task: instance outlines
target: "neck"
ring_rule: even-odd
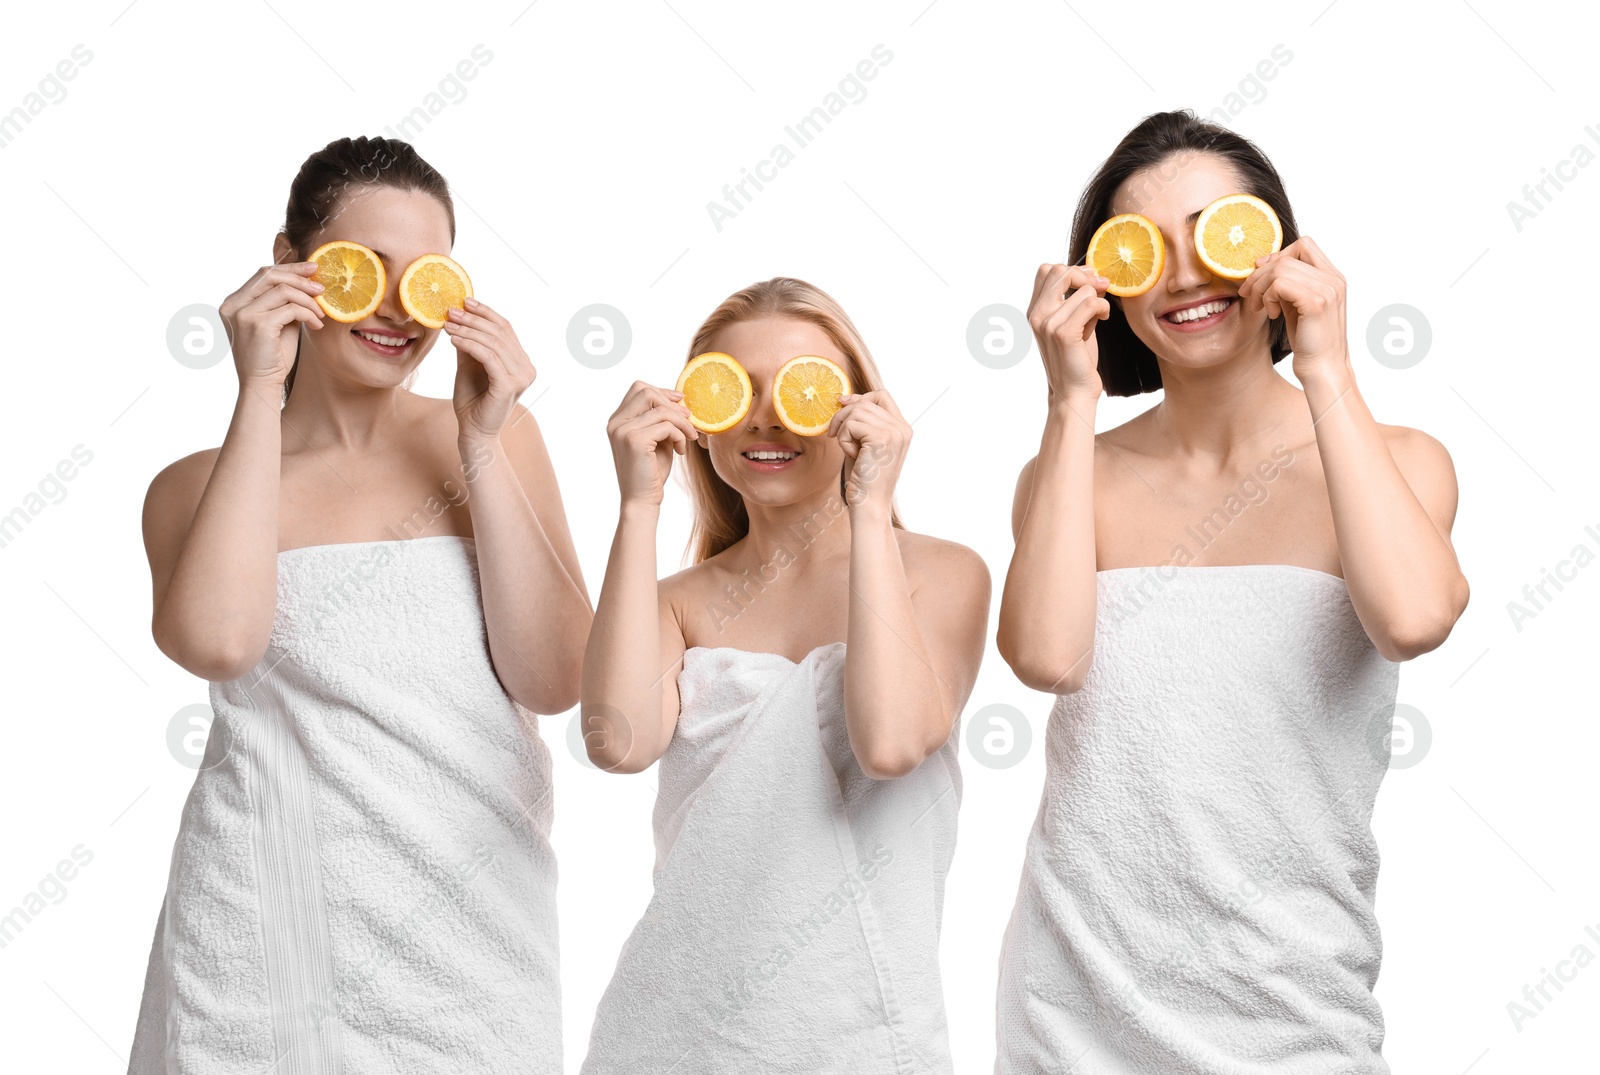
[[[1279,429],[1305,411],[1300,391],[1276,371],[1267,353],[1253,351],[1222,364],[1200,369],[1176,367],[1160,360],[1164,399],[1152,410],[1156,428],[1186,455],[1214,455],[1224,458],[1262,436]]]
[[[315,364],[299,361],[294,382],[281,418],[303,442],[315,448],[370,450],[393,429],[399,412],[401,388],[395,387],[372,387],[334,380],[321,373]]]
[[[745,504],[750,521],[749,533],[741,542],[747,566],[790,565],[802,572],[814,565],[849,557],[851,528],[848,507],[836,487],[830,486],[799,502],[781,505]]]

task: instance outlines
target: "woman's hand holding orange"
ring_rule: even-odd
[[[658,506],[662,502],[666,480],[671,471],[673,453],[686,454],[688,442],[703,436],[692,424],[681,392],[635,381],[608,422],[607,429],[623,503],[636,502]]]
[[[1095,400],[1104,389],[1098,371],[1097,322],[1110,316],[1110,303],[1103,295],[1110,281],[1087,267],[1045,264],[1039,267],[1027,315],[1043,360],[1052,397],[1064,400],[1086,396]]]
[[[1238,287],[1243,309],[1264,310],[1269,318],[1284,317],[1293,354],[1293,370],[1303,385],[1319,373],[1343,369],[1349,359],[1346,325],[1346,279],[1308,236],[1301,236],[1291,245],[1257,260],[1257,269]]]
[[[534,381],[537,373],[508,320],[474,298],[467,298],[466,309],[450,308],[445,329],[458,353],[458,366],[452,401],[458,416],[459,438],[474,443],[497,440],[520,396]]]
[[[219,308],[242,386],[254,383],[281,387],[295,361],[301,323],[320,330],[325,322],[314,296],[324,290],[323,285],[311,279],[317,270],[315,262],[299,262],[261,267],[246,283],[226,298]]]
[[[887,391],[880,389],[861,394],[841,395],[842,406],[829,421],[827,434],[836,437],[846,457],[844,468],[846,499],[849,508],[878,507],[888,516],[894,490],[912,435],[911,427]]]

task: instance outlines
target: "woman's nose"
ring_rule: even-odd
[[[401,273],[390,271],[386,268],[386,284],[384,296],[376,312],[377,315],[397,325],[407,325],[412,321],[412,317],[404,308],[400,300],[399,282]]]
[[[1168,260],[1165,272],[1167,290],[1171,292],[1180,292],[1195,289],[1206,285],[1212,279],[1212,275],[1199,258],[1193,239],[1192,232],[1181,234],[1168,244]]]

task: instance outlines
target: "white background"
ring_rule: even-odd
[[[169,461],[222,440],[236,386],[231,362],[186,369],[168,351],[167,323],[182,306],[216,303],[266,261],[298,164],[328,140],[393,126],[481,43],[493,57],[413,141],[458,192],[458,257],[485,300],[510,316],[540,372],[527,396],[552,451],[591,593],[598,593],[617,502],[603,422],[634,378],[670,384],[698,321],[735,288],[779,273],[810,279],[835,295],[858,322],[917,437],[897,494],[907,526],[971,545],[991,564],[997,601],[1011,548],[1007,514],[1016,471],[1038,446],[1045,388],[1036,350],[1007,370],[980,365],[965,343],[969,319],[992,302],[1025,306],[1038,262],[1058,260],[1081,185],[1125,131],[1150,111],[1187,106],[1205,114],[1239,92],[1234,128],[1261,144],[1283,173],[1300,223],[1348,277],[1350,342],[1362,390],[1379,420],[1426,429],[1451,450],[1462,487],[1456,538],[1473,602],[1446,644],[1402,669],[1400,700],[1425,714],[1433,744],[1419,763],[1391,771],[1377,802],[1386,1052],[1396,1072],[1594,1071],[1600,959],[1518,1030],[1506,1005],[1581,944],[1600,958],[1600,886],[1593,791],[1599,737],[1593,689],[1600,566],[1588,566],[1518,631],[1506,605],[1581,544],[1600,552],[1600,503],[1594,479],[1596,165],[1578,169],[1545,209],[1515,225],[1506,206],[1583,144],[1600,153],[1592,13],[1572,22],[1510,0],[1109,5],[951,0],[770,6],[702,0],[403,5],[110,3],[14,9],[0,44],[0,112],[18,105],[80,43],[93,58],[0,152],[8,345],[0,515],[17,506],[80,443],[94,458],[0,553],[6,640],[0,913],[21,901],[80,843],[94,858],[0,953],[6,1068],[108,1073],[124,1068],[180,808],[194,775],[168,751],[168,722],[206,690],[154,648],[138,513],[149,479]],[[966,792],[946,906],[942,958],[957,1071],[990,1070],[997,952],[1042,782],[1045,697],[1019,686],[992,646],[968,708],[1010,703],[1032,720],[1035,749],[1013,769],[986,769],[962,745]],[[565,745],[571,713],[543,721],[556,764],[566,1062],[576,1072],[598,995],[649,895],[651,774],[620,778],[581,767]],[[719,233],[705,209],[881,42],[894,56],[850,106]],[[610,370],[587,369],[567,351],[567,321],[589,303],[613,304],[632,324],[632,349]],[[1372,314],[1392,302],[1415,306],[1432,326],[1432,349],[1408,370],[1380,365],[1365,344]],[[686,495],[674,489],[659,532],[663,573],[675,570],[687,535]],[[418,391],[448,396],[453,362],[444,340],[423,366]],[[1280,44],[1293,54],[1269,82],[1239,85]],[[1151,405],[1150,397],[1103,404],[1102,428]]]

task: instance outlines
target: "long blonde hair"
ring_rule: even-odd
[[[728,297],[707,318],[692,337],[686,359],[709,350],[709,341],[722,329],[732,324],[768,318],[781,318],[807,322],[820,328],[845,358],[845,368],[854,391],[859,394],[883,388],[881,376],[860,333],[838,302],[816,286],[795,278],[777,277],[748,286]],[[694,521],[686,556],[692,556],[691,563],[699,563],[723,551],[749,534],[749,518],[743,496],[716,475],[708,450],[691,441],[684,467],[694,512]],[[905,528],[891,502],[891,523],[895,528]],[[840,469],[840,496],[845,497],[844,467]]]

